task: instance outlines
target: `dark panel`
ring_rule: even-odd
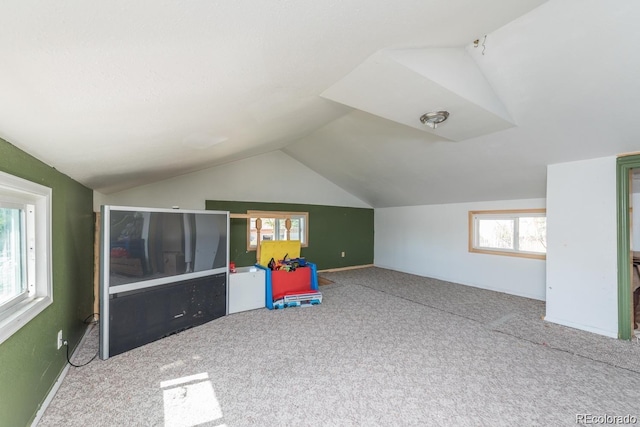
[[[151,211],[140,208],[105,207],[102,235],[105,242],[109,244],[109,254],[103,254],[104,261],[108,261],[109,285],[116,286],[167,277],[206,271],[225,267],[227,260],[227,213],[205,212]],[[187,277],[175,277],[174,281],[185,280]]]
[[[226,274],[220,274],[114,295],[110,299],[109,356],[113,356],[167,336],[226,315]]]

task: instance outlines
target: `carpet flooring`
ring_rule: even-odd
[[[502,426],[576,426],[577,416],[640,416],[640,345],[636,342],[621,341],[544,322],[544,302],[542,302],[373,267],[322,275],[334,283],[322,287],[323,303],[319,306],[269,311],[262,309],[233,314],[105,360],[96,360],[82,368],[71,368],[40,421],[39,426]],[[73,360],[78,364],[91,358],[98,348],[97,328],[93,329]]]

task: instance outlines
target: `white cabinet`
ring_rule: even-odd
[[[236,273],[229,273],[229,302],[228,313],[230,314],[265,307],[265,271],[254,267],[238,267]]]

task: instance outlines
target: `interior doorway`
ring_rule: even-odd
[[[634,264],[634,248],[638,254],[637,261],[640,266],[640,247],[633,247],[634,235],[633,230],[632,213],[634,194],[634,169],[640,182],[640,179],[640,155],[630,155],[617,158],[617,206],[618,280],[618,338],[629,340],[634,336],[635,316],[634,295],[634,274],[640,271]],[[635,210],[637,215],[640,211],[640,194],[635,197],[637,201]],[[640,227],[640,215],[634,224],[636,228]],[[640,245],[640,233],[636,244]],[[638,192],[640,192],[640,183],[638,181]],[[640,277],[638,280],[635,284],[640,284]]]
[[[634,329],[634,333],[637,337],[640,329],[640,168],[633,168],[630,173],[630,233],[632,255],[631,276],[632,308],[631,306],[632,329]]]

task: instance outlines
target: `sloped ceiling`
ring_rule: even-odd
[[[374,54],[341,80],[323,92],[321,96],[369,113],[451,140],[459,141],[506,129],[514,125],[504,107],[471,57],[463,48],[428,48],[422,49],[384,50]],[[424,125],[419,118],[425,113],[442,111],[450,113],[447,123],[434,129]]]
[[[5,0],[0,5],[0,137],[101,193],[109,193],[280,149],[374,207],[545,196],[546,164],[638,150],[634,110],[639,91],[636,17],[640,15],[640,5],[632,0],[620,0],[613,9],[605,0],[446,1],[420,0],[286,1],[91,1]],[[380,111],[330,93],[363,70],[382,57],[393,73],[374,69],[368,75],[381,99],[397,97],[408,101]],[[424,110],[436,104],[456,110],[455,99],[464,107],[433,133],[416,124],[421,105],[414,93],[424,90]],[[413,78],[417,87],[398,80],[397,70]],[[450,96],[440,101],[430,99],[435,90]],[[486,41],[484,47],[473,48],[473,40]],[[356,90],[353,83],[339,93]],[[492,117],[499,124],[489,126]]]
[[[637,101],[640,97],[640,80],[636,76],[640,63],[640,55],[635,45],[640,38],[640,30],[633,17],[640,16],[640,3],[628,1],[617,3],[614,9],[605,1],[549,1],[527,14],[487,35],[483,56],[481,47],[465,46],[467,53],[472,56],[496,95],[505,107],[516,126],[505,130],[456,142],[387,121],[359,110],[354,110],[286,148],[286,152],[363,200],[377,207],[545,197],[546,191],[546,165],[640,151],[640,128],[637,124]]]

